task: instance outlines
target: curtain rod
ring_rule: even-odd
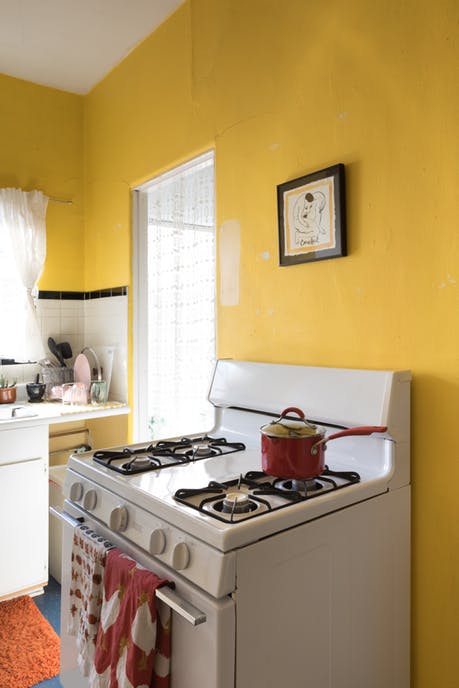
[[[54,198],[56,197],[48,197],[49,202],[53,202],[67,204],[73,204],[73,200]]]

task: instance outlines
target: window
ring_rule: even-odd
[[[0,358],[13,359],[20,361],[35,361],[43,357],[44,352],[32,294],[43,270],[46,253],[46,230],[45,219],[48,200],[40,191],[25,192],[19,189],[0,188],[0,302],[2,317],[2,326],[0,330]]]
[[[207,399],[215,358],[215,327],[216,253],[214,194],[214,155],[210,152],[140,187],[135,193],[134,331],[135,439],[169,437],[208,430],[212,427],[213,409]]]
[[[7,327],[3,326],[0,341],[0,359],[7,358],[19,358],[18,352],[21,340],[17,333],[22,324],[22,316],[25,306],[22,285],[15,262],[11,257],[11,249],[6,242],[0,242],[0,280],[1,310],[3,323],[8,323]]]

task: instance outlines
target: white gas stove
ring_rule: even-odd
[[[409,416],[410,373],[406,372],[350,370],[221,360],[217,363],[209,397],[216,410],[216,426],[208,432],[164,441],[147,442],[71,456],[64,485],[66,518],[84,520],[145,565],[174,582],[175,593],[160,593],[175,611],[172,674],[172,688],[270,688],[285,680],[290,685],[304,685],[303,670],[308,664],[308,685],[323,688],[409,686],[409,625]],[[384,434],[336,439],[326,450],[326,470],[311,480],[289,480],[262,473],[259,429],[292,404],[304,410],[308,419],[323,426],[327,434],[365,424],[388,426]],[[70,683],[66,676],[73,674],[72,661],[64,659],[62,680],[65,687],[87,683]],[[253,617],[257,619],[257,638],[252,637]],[[205,628],[215,634],[216,644],[206,634]],[[191,635],[188,621],[197,625]]]

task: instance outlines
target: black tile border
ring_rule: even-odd
[[[56,291],[40,290],[38,294],[38,299],[72,300],[87,300],[99,298],[103,298],[117,296],[126,296],[128,292],[128,286],[122,286],[87,292],[77,291]]]
[[[116,287],[102,290],[98,290],[90,292],[85,292],[85,299],[103,298],[107,297],[118,296],[123,296],[127,295],[128,287],[126,286],[122,286],[120,287]]]
[[[38,299],[44,299],[71,300],[84,300],[85,296],[85,292],[80,292],[44,291],[40,290],[38,293]]]

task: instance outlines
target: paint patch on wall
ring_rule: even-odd
[[[455,286],[457,283],[457,282],[449,273],[447,276],[447,280],[440,283],[439,288],[443,289],[444,288],[451,285]]]
[[[221,226],[219,232],[219,255],[220,277],[220,302],[222,306],[233,306],[239,304],[239,282],[240,260],[240,223],[236,220],[231,219],[224,222]]]

